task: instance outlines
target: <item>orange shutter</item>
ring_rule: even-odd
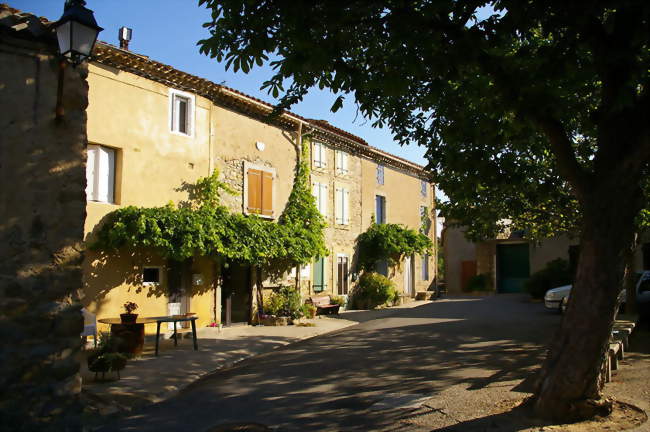
[[[261,172],[262,176],[261,191],[262,202],[261,213],[267,216],[273,216],[273,177],[272,173],[268,172]]]
[[[248,183],[248,197],[247,212],[254,213],[258,214],[262,212],[262,171],[254,169],[248,169],[247,175]]]

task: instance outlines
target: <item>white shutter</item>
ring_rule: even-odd
[[[347,153],[343,152],[342,153],[342,167],[343,173],[347,173],[348,171],[348,157]]]
[[[343,189],[343,195],[342,199],[343,205],[343,223],[347,225],[350,223],[349,216],[349,192],[347,189]]]
[[[320,206],[321,214],[326,217],[327,215],[327,208],[328,190],[328,186],[325,184],[320,184],[320,202],[321,202]]]
[[[96,171],[97,179],[98,177],[96,195],[98,201],[112,203],[114,195],[114,165],[115,155],[114,150],[103,147],[99,147],[98,169]]]
[[[96,181],[97,177],[97,170],[98,146],[92,145],[88,145],[87,152],[87,165],[86,169],[87,185],[86,190],[87,200],[92,201],[98,200],[97,199],[96,193],[97,189]]]
[[[311,274],[311,269],[310,264],[305,264],[301,266],[301,269],[300,274],[301,278],[309,278]]]
[[[344,223],[343,216],[343,190],[340,188],[336,188],[335,201],[336,205],[335,208],[336,224],[342,224]]]
[[[315,142],[313,145],[313,158],[314,166],[320,168],[322,165],[322,156],[321,151],[322,147],[320,143]]]

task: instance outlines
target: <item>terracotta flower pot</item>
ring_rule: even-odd
[[[122,313],[124,314],[120,314],[120,316],[122,324],[132,324],[136,322],[138,315],[139,314],[132,314]]]

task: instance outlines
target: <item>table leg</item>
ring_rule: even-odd
[[[177,334],[177,323],[178,322],[174,321],[174,336],[173,334],[174,340],[174,345],[177,346],[178,337]]]
[[[198,350],[197,338],[196,331],[196,323],[195,325],[196,320],[191,320],[192,332],[193,336],[194,350]]]
[[[157,321],[157,329],[156,338],[155,351],[155,355],[158,356],[159,346],[159,339],[161,322],[159,321]]]

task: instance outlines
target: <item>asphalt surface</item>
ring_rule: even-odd
[[[560,321],[559,315],[545,311],[542,304],[529,302],[525,295],[502,295],[493,297],[445,299],[411,309],[396,309],[387,317],[363,322],[365,314],[358,313],[359,325],[295,344],[251,359],[203,378],[169,400],[146,408],[114,424],[106,425],[101,431],[189,431],[262,430],[266,429],[230,429],[224,425],[259,424],[278,431],[332,430],[337,431],[356,431],[393,430],[403,414],[437,395],[443,399],[450,389],[457,388],[470,392],[505,383],[521,383],[540,362],[546,345]],[[452,402],[460,410],[472,410],[471,405],[460,407],[458,401]],[[353,314],[345,314],[346,319],[354,319]]]

